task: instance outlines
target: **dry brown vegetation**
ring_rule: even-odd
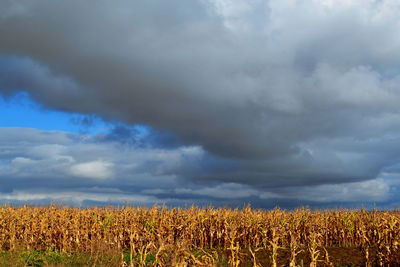
[[[366,266],[396,266],[400,264],[399,242],[400,236],[400,211],[332,210],[313,211],[303,208],[292,211],[276,209],[270,211],[254,210],[249,207],[239,210],[190,207],[186,209],[161,207],[145,208],[122,207],[118,208],[71,208],[58,206],[40,207],[22,207],[2,206],[0,210],[0,247],[2,251],[66,251],[72,253],[112,253],[121,255],[119,265],[144,266],[148,265],[165,266],[302,266],[348,266],[352,264]]]

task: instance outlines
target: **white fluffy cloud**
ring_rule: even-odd
[[[90,161],[92,162],[87,162],[75,164],[70,167],[70,173],[74,176],[88,178],[94,178],[103,179],[110,178],[114,175],[112,170],[113,164],[109,162],[101,161]]]

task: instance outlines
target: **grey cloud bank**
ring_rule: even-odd
[[[400,128],[400,4],[396,1],[298,1],[274,0],[145,1],[91,2],[69,1],[60,3],[41,1],[1,1],[0,6],[0,92],[6,97],[25,90],[37,101],[49,108],[98,116],[128,124],[140,123],[157,129],[156,138],[164,132],[171,133],[164,143],[175,143],[170,147],[140,147],[118,141],[122,135],[109,135],[107,140],[58,132],[34,132],[29,129],[17,131],[26,133],[19,140],[34,138],[31,147],[19,148],[11,140],[2,142],[5,163],[1,168],[9,197],[18,199],[33,181],[45,181],[34,195],[46,194],[46,189],[57,188],[70,192],[78,190],[94,196],[88,189],[98,186],[123,190],[112,194],[126,195],[125,189],[148,202],[163,200],[179,203],[185,199],[199,200],[210,197],[216,203],[234,203],[230,196],[259,202],[297,200],[296,204],[339,202],[393,202],[400,152],[399,132]],[[45,134],[57,139],[53,142],[41,142]],[[1,129],[5,139],[16,129]],[[53,152],[42,163],[39,154]]]
[[[354,205],[359,202],[368,203],[389,201],[392,193],[390,188],[395,184],[394,180],[382,178],[366,181],[332,185],[302,186],[290,186],[271,189],[257,188],[240,183],[211,181],[206,184],[200,184],[182,179],[194,172],[218,176],[218,172],[207,164],[210,159],[206,152],[198,146],[183,146],[172,149],[166,149],[154,147],[142,147],[136,144],[126,145],[120,142],[105,140],[103,136],[88,136],[57,131],[44,131],[26,128],[10,128],[2,127],[0,131],[0,176],[1,188],[0,201],[11,203],[44,203],[52,201],[76,205],[93,203],[102,204],[123,204],[127,201],[134,205],[166,204],[171,206],[188,204],[242,206],[250,202],[259,207],[272,207],[283,201],[293,201],[292,206],[296,203],[322,204],[333,203],[350,203]]]

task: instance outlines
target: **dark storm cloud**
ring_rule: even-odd
[[[106,120],[119,121],[132,125],[138,123],[151,126],[156,134],[147,141],[177,149],[181,146],[199,146],[209,155],[198,166],[189,160],[184,169],[164,168],[161,172],[176,175],[181,184],[194,183],[204,186],[233,183],[267,190],[300,186],[324,186],[370,180],[399,161],[400,99],[400,49],[399,3],[391,1],[306,1],[232,1],[228,0],[192,1],[179,0],[134,2],[128,1],[109,2],[101,1],[95,3],[76,1],[58,2],[44,0],[40,1],[3,1],[0,5],[0,89],[4,96],[25,90],[35,99],[50,108],[86,114],[95,114]],[[117,126],[107,141],[126,140],[136,135],[127,128]],[[75,172],[84,171],[96,166],[107,170],[112,167],[101,161],[93,161],[93,165],[77,165]],[[160,160],[142,163],[143,171]]]

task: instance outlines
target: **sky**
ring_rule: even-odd
[[[400,207],[400,4],[397,0],[199,0],[97,1],[3,0],[0,4],[0,203],[23,204],[59,203],[80,206],[105,205],[143,205],[243,207],[292,209],[298,207],[325,208],[344,207],[348,208],[373,207],[391,209]]]

